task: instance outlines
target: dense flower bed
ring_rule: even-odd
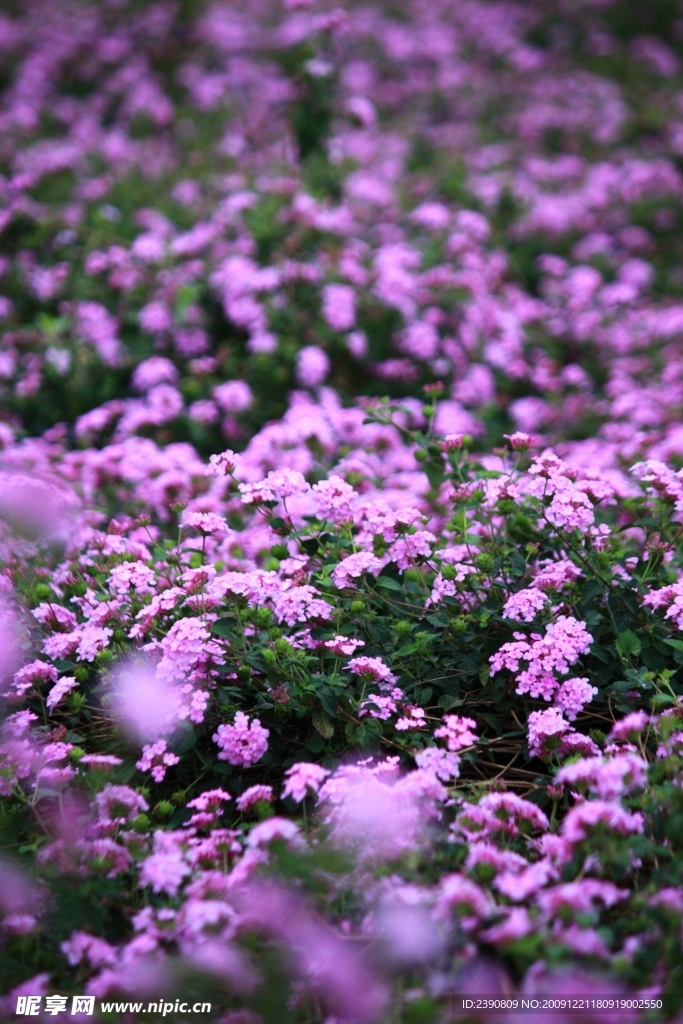
[[[647,1020],[680,1015],[683,920],[683,570],[682,295],[678,239],[683,197],[680,45],[683,21],[674,5],[586,2],[351,3],[343,10],[308,0],[227,3],[32,0],[1,15],[0,257],[0,834],[0,1013],[9,1018],[25,995],[208,1001],[221,1024],[437,1022],[451,1015],[453,995],[559,995],[596,1000],[580,1020],[638,1021],[633,999],[662,1001]],[[495,1007],[468,1018],[499,1022]],[[618,1013],[599,1001],[625,999]]]

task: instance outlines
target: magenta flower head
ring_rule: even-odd
[[[465,435],[458,433],[454,434],[449,434],[442,440],[438,442],[440,450],[446,453],[460,450],[462,448],[465,441]]]
[[[0,600],[0,684],[4,684],[19,668],[20,662],[19,629],[16,619],[9,606]]]
[[[20,473],[0,472],[0,518],[5,520],[13,530],[22,536],[34,540],[53,542],[65,541],[70,531],[70,523],[79,503],[74,493],[68,490],[56,480]]]
[[[219,760],[226,760],[231,764],[246,767],[256,763],[266,752],[268,745],[269,730],[262,727],[259,720],[254,718],[250,724],[248,717],[243,712],[239,711],[235,713],[234,725],[222,724],[213,736],[213,741],[222,749],[218,755]]]
[[[512,434],[503,434],[504,438],[508,441],[512,449],[518,451],[525,451],[538,445],[537,439],[532,435],[519,431]]]
[[[162,736],[167,736],[174,731],[173,705],[171,690],[167,683],[159,679],[152,664],[142,660],[120,664],[113,674],[110,685],[111,700],[110,705],[115,716],[129,739],[140,744],[157,740]]]
[[[322,349],[316,346],[306,346],[299,351],[297,358],[296,377],[298,383],[304,387],[315,388],[323,382],[329,373],[330,367],[329,357]]]
[[[256,931],[280,944],[295,976],[316,993],[333,1012],[325,1019],[346,1024],[373,1024],[382,1019],[389,996],[382,981],[364,962],[363,957],[331,929],[322,925],[310,907],[295,894],[265,879],[251,882],[234,895],[233,900],[238,910],[242,928]]]
[[[286,771],[286,782],[282,793],[283,797],[290,796],[297,802],[301,802],[309,792],[317,793],[323,781],[330,773],[320,765],[306,762],[299,762]]]
[[[39,908],[40,892],[19,867],[4,858],[0,862],[0,916],[4,917],[3,930],[7,931],[7,921],[11,918],[9,933],[20,934],[19,930],[30,930],[27,926],[30,919],[31,927],[35,925],[35,918],[31,915]]]
[[[219,476],[232,475],[240,460],[240,456],[235,453],[232,450],[228,449],[219,454],[215,454],[210,456],[208,471],[209,475]]]

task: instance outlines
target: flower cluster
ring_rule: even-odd
[[[0,667],[0,942],[7,969],[0,1018],[65,1013],[66,995],[143,1005],[164,995],[163,1015],[184,1020],[178,983],[210,998],[215,1024],[258,1024],[275,1000],[293,1020],[356,1024],[445,1020],[453,991],[662,999],[661,1018],[680,1016],[683,849],[683,539],[683,376],[680,250],[683,136],[680,12],[673,3],[639,7],[624,0],[510,5],[506,0],[329,6],[313,0],[175,2],[28,0],[0,12],[0,160]]]

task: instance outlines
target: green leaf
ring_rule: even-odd
[[[637,635],[631,630],[627,630],[619,634],[617,640],[617,647],[620,652],[627,657],[636,656],[641,652],[641,644]]]
[[[66,672],[76,667],[75,663],[71,661],[60,659],[55,659],[53,662],[54,666],[57,668],[58,672]]]
[[[518,577],[522,577],[526,574],[527,568],[526,561],[518,552],[514,552],[511,557],[510,562],[510,571],[513,576]]]
[[[312,720],[313,725],[317,732],[325,739],[330,739],[334,734],[334,726],[324,711],[317,710],[313,712]]]
[[[178,754],[183,754],[192,748],[197,743],[197,735],[193,727],[186,723],[182,723],[182,727],[185,731],[185,735],[177,742],[174,743],[174,751]]]
[[[325,640],[334,638],[335,635],[333,631],[326,627],[317,626],[310,629],[310,635],[313,640]]]
[[[220,637],[232,640],[236,640],[236,635],[233,630],[237,623],[236,617],[226,617],[218,620],[214,622],[211,629],[212,633]]]
[[[402,645],[396,652],[397,657],[406,657],[414,654],[417,649],[416,644],[412,643],[408,643]]]
[[[357,743],[364,748],[376,749],[379,745],[381,734],[381,726],[374,720],[368,720],[361,725],[357,730],[355,738]]]
[[[323,686],[315,691],[325,712],[332,717],[336,714],[338,706],[338,698],[334,691],[329,686]]]
[[[448,711],[453,708],[461,706],[464,702],[465,699],[453,697],[448,695],[444,695],[438,699],[438,705],[446,711]]]
[[[423,464],[424,471],[427,476],[430,486],[434,490],[438,490],[444,479],[445,473],[445,466],[443,461],[428,461]]]
[[[400,592],[404,589],[401,586],[397,581],[390,577],[380,576],[377,580],[377,585],[385,589]]]
[[[678,703],[677,699],[667,694],[659,692],[661,693],[656,693],[652,699],[655,707],[663,707],[675,705]]]

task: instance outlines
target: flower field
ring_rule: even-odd
[[[9,0],[0,9],[0,1019],[213,1022],[217,1024],[631,1024],[683,1020],[683,5],[673,0],[316,0]]]

